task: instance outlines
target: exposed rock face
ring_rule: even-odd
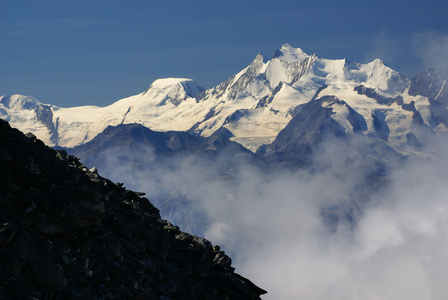
[[[116,184],[98,175],[96,169],[88,170],[74,157],[47,147],[32,135],[26,136],[11,128],[7,122],[0,119],[0,299],[211,299],[257,299],[266,292],[246,279],[235,273],[229,257],[205,239],[182,232],[175,226],[166,221],[160,219],[159,211],[146,199],[138,193],[127,190],[120,184]]]
[[[411,84],[409,88],[409,95],[421,95],[427,97],[429,101],[430,105],[430,109],[434,125],[443,124],[447,127],[448,125],[448,87],[446,84],[446,79],[440,74],[434,70],[427,70],[429,71],[420,74],[413,78]]]
[[[346,135],[343,127],[331,118],[332,109],[328,107],[322,107],[322,103],[329,102],[340,101],[332,96],[326,96],[297,107],[297,109],[294,113],[294,117],[290,122],[279,134],[272,144],[262,146],[258,149],[257,154],[268,159],[269,161],[280,162],[285,162],[297,166],[302,166],[310,163],[310,159],[312,155],[321,143],[324,137],[328,135],[342,137]]]

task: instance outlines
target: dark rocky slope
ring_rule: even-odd
[[[235,273],[229,257],[205,239],[182,232],[175,226],[161,219],[158,210],[138,193],[130,191],[98,175],[95,170],[90,171],[74,157],[47,147],[32,135],[26,136],[9,126],[7,122],[0,120],[0,299],[257,299],[265,292],[246,279]]]
[[[207,229],[209,222],[207,215],[194,199],[185,195],[181,185],[166,182],[166,176],[171,177],[188,172],[193,177],[199,175],[195,172],[207,172],[207,180],[214,180],[222,182],[237,182],[240,171],[248,166],[259,168],[263,167],[262,161],[253,153],[237,143],[229,140],[228,135],[232,133],[223,128],[209,137],[196,136],[186,132],[171,131],[165,132],[153,131],[139,124],[121,124],[116,126],[108,126],[105,130],[90,141],[77,147],[64,149],[70,154],[79,158],[88,168],[95,167],[99,170],[101,174],[114,181],[126,182],[127,188],[149,192],[148,186],[155,186],[151,191],[152,201],[160,210],[163,217],[174,222],[188,231],[198,235],[203,235]],[[200,185],[204,184],[199,178],[195,184]]]

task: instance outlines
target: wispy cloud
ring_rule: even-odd
[[[432,68],[437,70],[442,73],[446,76],[448,76],[448,34],[444,33],[436,32],[420,32],[415,35],[414,39],[414,43],[422,59],[422,63],[426,69]]]
[[[374,59],[379,58],[386,62],[390,62],[399,61],[399,59],[403,54],[403,45],[409,43],[411,39],[409,36],[400,36],[392,35],[386,30],[381,30],[376,34],[367,38],[370,40],[366,43],[370,46],[370,50],[366,54],[366,60],[370,61]]]

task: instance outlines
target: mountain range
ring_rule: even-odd
[[[308,55],[298,48],[285,44],[268,60],[261,54],[257,55],[250,65],[217,86],[206,90],[190,79],[170,78],[156,80],[144,92],[118,101],[106,107],[86,106],[63,108],[43,103],[30,96],[13,95],[0,97],[0,116],[22,131],[31,131],[48,145],[71,148],[88,142],[109,126],[138,123],[154,131],[181,131],[205,137],[225,128],[230,139],[255,152],[261,148],[262,153],[275,148],[273,144],[280,133],[298,114],[304,125],[312,120],[305,121],[300,112],[302,106],[315,104],[317,111],[326,112],[343,134],[357,134],[380,139],[392,147],[397,147],[404,151],[415,152],[419,145],[425,144],[425,131],[444,132],[448,123],[447,112],[448,96],[446,80],[434,70],[430,70],[410,79],[388,67],[379,58],[367,64],[353,63],[346,59],[332,60],[321,58],[314,54]]]

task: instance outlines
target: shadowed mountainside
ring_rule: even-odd
[[[158,210],[139,193],[127,190],[120,184],[116,184],[98,175],[96,170],[89,170],[74,157],[47,147],[32,135],[24,135],[4,121],[0,121],[0,298],[77,299],[121,299],[125,298],[164,299],[257,299],[266,292],[236,273],[231,266],[231,260],[225,253],[205,239],[182,232],[174,225],[161,219]]]

